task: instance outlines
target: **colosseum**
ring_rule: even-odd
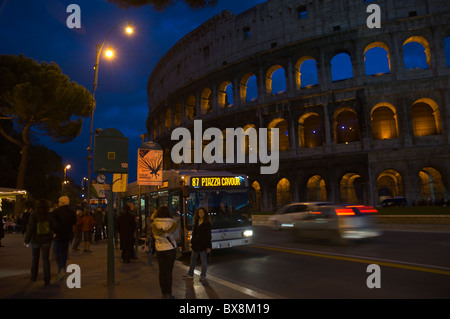
[[[225,170],[247,174],[256,193],[258,210],[266,211],[288,202],[326,200],[341,203],[363,203],[376,205],[385,197],[404,197],[408,205],[437,204],[450,200],[450,46],[450,7],[447,0],[269,0],[237,15],[227,10],[210,19],[178,41],[159,61],[150,76],[147,87],[149,111],[147,122],[148,138],[162,145],[164,152],[164,168]],[[202,119],[203,128],[216,127],[223,131],[227,128],[279,128],[279,171],[274,175],[261,175],[259,164],[176,164],[171,161],[171,149],[178,141],[171,140],[171,132],[177,127],[193,128],[194,119]],[[369,28],[367,22],[370,15],[366,10],[369,4],[377,4],[381,10],[381,28]]]

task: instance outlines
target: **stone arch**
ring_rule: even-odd
[[[352,172],[351,173],[347,173],[341,178],[340,185],[340,198],[341,202],[347,204],[351,204],[362,203],[363,199],[363,194],[361,193],[363,189],[362,184],[362,179],[360,175],[356,173]]]
[[[366,75],[377,75],[391,72],[391,60],[388,46],[384,42],[376,41],[378,42],[373,42],[366,46],[364,52],[364,56]],[[379,60],[380,56],[386,54],[386,60],[381,60],[382,63],[373,63],[377,60]],[[377,59],[373,59],[376,55]]]
[[[419,179],[420,193],[420,198],[424,201],[428,203],[431,201],[433,203],[440,200],[445,200],[448,196],[443,183],[443,179],[442,175],[440,171],[433,167],[425,167],[420,170],[418,175]]]
[[[323,142],[323,135],[322,122],[320,117],[317,113],[309,112],[300,117],[298,123],[298,138],[299,146],[305,148],[310,148],[320,146],[322,146]]]
[[[233,85],[231,81],[223,81],[219,86],[217,95],[218,103],[219,107],[224,108],[233,106],[234,102],[233,101]]]
[[[165,113],[165,126],[168,131],[170,131],[172,127],[172,112],[170,108],[168,108]]]
[[[282,206],[291,202],[291,186],[289,181],[287,178],[283,178],[278,181],[276,188],[277,200],[277,207],[278,207]]]
[[[201,95],[201,97],[200,104],[201,114],[206,114],[212,111],[212,93],[211,89],[207,88],[206,88],[202,91]]]
[[[440,135],[442,130],[441,125],[441,120],[439,107],[436,102],[431,99],[427,98],[421,98],[413,103],[412,108],[412,116],[413,130],[414,136],[420,137],[430,135]]]
[[[181,101],[179,101],[175,104],[174,113],[174,125],[177,126],[181,125],[183,118],[183,107]]]
[[[405,64],[405,69],[418,68],[427,69],[431,68],[431,49],[428,41],[422,36],[412,36],[405,40],[403,44],[403,53]],[[409,63],[407,59],[408,59],[408,54],[412,48],[413,51],[415,46],[407,46],[408,44],[412,44],[414,43],[420,44],[423,48],[424,52],[423,50],[425,56],[423,61],[416,61],[416,63]],[[423,64],[426,63],[427,67]]]
[[[279,130],[279,151],[285,151],[289,150],[289,131],[288,124],[286,120],[282,118],[276,118],[269,123],[268,128],[268,148],[270,151],[271,147],[271,129],[274,128],[278,128]]]
[[[194,95],[190,95],[186,100],[185,109],[186,115],[188,119],[193,120],[196,116],[196,108],[197,100],[195,96]]]
[[[334,115],[334,129],[335,143],[347,143],[361,140],[360,139],[360,136],[358,118],[356,111],[349,107],[342,107],[337,110]]]
[[[253,211],[261,211],[262,205],[262,196],[261,187],[258,181],[254,181],[251,185],[255,192],[255,199],[254,204]]]
[[[266,75],[266,91],[268,95],[272,94],[273,95],[286,92],[287,90],[287,84],[285,70],[283,66],[279,65],[273,65],[267,70]],[[277,75],[275,79],[274,78],[274,76],[275,72],[280,73],[278,74]],[[274,86],[274,79],[275,81],[276,79],[275,84]],[[275,91],[278,90],[280,91]]]
[[[349,54],[345,52],[340,52],[333,56],[330,62],[331,66],[331,72],[332,82],[344,80],[348,79],[353,78],[353,70],[351,58]]]
[[[327,199],[327,193],[326,184],[323,178],[319,175],[314,175],[308,179],[307,186],[306,184],[307,190],[307,196],[306,200],[314,202],[319,201],[326,201]]]
[[[391,139],[398,138],[398,117],[396,109],[392,104],[385,102],[376,104],[372,109],[371,112],[372,136],[374,140]]]
[[[246,103],[254,101],[258,99],[257,86],[257,79],[255,74],[251,73],[246,73],[241,79],[239,84],[240,102],[242,103]]]
[[[378,175],[377,180],[377,190],[378,198],[381,200],[387,197],[393,197],[404,196],[403,178],[400,173],[392,169],[388,169],[383,171]]]
[[[304,56],[299,59],[295,65],[295,77],[296,89],[299,90],[300,88],[313,86],[318,84],[318,77],[317,62],[313,57],[309,56]]]

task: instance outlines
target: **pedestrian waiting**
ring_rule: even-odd
[[[161,206],[157,211],[156,215],[151,225],[152,234],[155,240],[156,255],[157,257],[159,269],[159,281],[163,299],[174,299],[172,292],[172,275],[176,254],[177,245],[174,237],[174,233],[177,228],[177,224],[176,220],[172,218],[169,208],[166,206]]]
[[[206,280],[207,264],[207,256],[211,251],[212,246],[211,239],[211,223],[209,215],[206,209],[201,206],[197,211],[194,216],[194,227],[192,232],[191,245],[191,259],[190,266],[189,270],[187,274],[182,277],[187,278],[193,278],[195,268],[197,263],[198,257],[200,254],[201,261],[202,263],[200,280]]]
[[[88,207],[86,207],[83,211],[83,215],[77,224],[79,224],[81,228],[81,231],[83,235],[84,247],[84,252],[88,252],[91,253],[90,246],[92,239],[95,225],[95,221],[92,215],[91,215]]]
[[[24,245],[28,248],[31,241],[32,262],[31,267],[31,281],[35,282],[37,278],[39,266],[39,261],[41,258],[44,272],[44,285],[49,285],[51,276],[50,269],[50,262],[49,257],[51,244],[53,239],[52,224],[50,216],[50,208],[48,202],[45,200],[37,200],[35,204],[35,210],[30,216],[27,226],[27,229],[24,240]]]

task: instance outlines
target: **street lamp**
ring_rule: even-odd
[[[64,177],[63,179],[61,192],[63,195],[64,191],[64,186],[69,182],[65,179],[67,179],[67,173],[66,175],[67,170],[71,168],[71,165],[69,164],[65,166],[63,171],[64,173]]]
[[[98,74],[99,62],[101,54],[103,47],[109,36],[116,27],[128,21],[128,25],[124,31],[128,34],[132,34],[133,32],[130,21],[126,20],[122,20],[114,26],[110,30],[101,44],[96,44],[96,59],[94,69],[94,79],[92,97],[92,109],[91,114],[89,142],[88,153],[88,158],[87,156],[88,164],[88,177],[87,198],[87,202],[88,208],[90,204],[92,177],[92,164],[93,154],[92,156],[93,148],[93,124],[94,112],[96,107],[95,92],[97,87],[98,81]],[[110,47],[105,54],[109,58],[113,57],[113,52]]]

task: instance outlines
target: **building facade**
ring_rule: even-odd
[[[149,111],[147,126],[149,138],[164,147],[164,169],[177,168],[225,170],[247,174],[257,193],[257,210],[268,210],[292,201],[312,201],[325,200],[335,202],[377,204],[385,197],[405,197],[408,204],[441,203],[450,200],[450,56],[450,22],[450,7],[446,0],[371,1],[357,0],[269,0],[238,15],[225,11],[209,20],[180,40],[161,58],[150,76],[147,87]],[[194,119],[202,119],[203,130],[209,127],[225,128],[279,128],[279,171],[275,174],[261,176],[259,164],[174,164],[171,160],[171,149],[178,141],[171,140],[171,132],[178,127],[193,129]],[[378,4],[381,10],[381,28],[369,28],[366,23],[370,13],[365,12],[369,4]]]

